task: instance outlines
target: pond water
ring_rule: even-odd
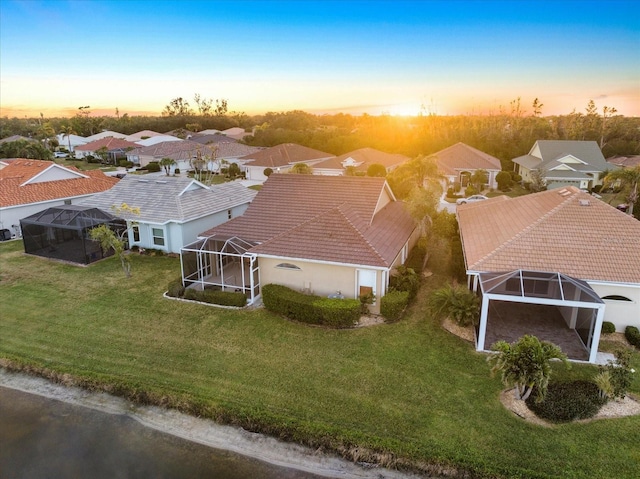
[[[279,467],[231,452],[214,449],[145,427],[133,419],[121,414],[109,414],[85,407],[11,389],[0,387],[0,475],[3,479],[86,478],[98,479],[137,478],[199,478],[234,479],[256,478],[271,479],[314,479],[322,477],[297,470]]]

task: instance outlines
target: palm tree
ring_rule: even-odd
[[[63,138],[66,136],[68,140],[68,150],[70,154],[72,152],[71,148],[70,137],[72,134],[76,134],[72,126],[69,125],[61,127],[60,133],[62,134]]]
[[[629,215],[633,215],[634,204],[638,201],[638,185],[640,182],[640,165],[637,165],[632,168],[622,168],[611,171],[605,176],[604,181],[607,186],[618,181],[624,185],[628,185],[630,188],[630,192],[627,198],[629,205],[629,207],[627,211]]]
[[[537,392],[537,401],[541,401],[545,395],[552,370],[550,363],[552,359],[559,359],[569,366],[566,356],[556,344],[545,341],[540,341],[537,337],[530,335],[525,335],[515,342],[511,344],[501,340],[492,345],[492,349],[496,351],[486,359],[493,364],[492,373],[500,372],[503,383],[507,386],[515,385],[515,398],[519,400],[527,400],[535,387]]]
[[[164,168],[167,177],[168,176],[170,175],[170,171],[172,166],[176,165],[176,161],[173,159],[168,157],[164,157],[159,161],[159,165]]]

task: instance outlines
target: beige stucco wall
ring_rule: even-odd
[[[590,285],[601,298],[613,295],[624,296],[632,301],[604,300],[606,305],[605,312],[604,321],[612,322],[616,327],[616,332],[624,332],[625,327],[631,325],[640,328],[640,285],[628,286],[604,283],[589,282]]]
[[[260,257],[259,260],[261,285],[272,284],[280,284],[298,291],[309,290],[313,294],[320,296],[327,296],[339,291],[347,298],[357,298],[356,288],[357,268],[349,266],[316,263],[286,259],[279,259]],[[382,271],[377,271],[375,292],[377,297],[380,298]],[[298,266],[301,270],[297,270],[275,267],[282,263],[289,263]],[[375,314],[379,313],[379,301],[370,307],[371,312]]]

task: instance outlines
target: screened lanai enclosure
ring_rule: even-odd
[[[247,297],[247,303],[251,305],[259,294],[259,273],[257,255],[247,252],[255,245],[247,242],[237,237],[226,237],[213,236],[201,239],[181,248],[181,262],[183,283],[185,287],[195,288],[200,290],[215,289],[226,291],[243,292]]]
[[[89,264],[112,254],[112,251],[105,254],[102,250],[99,243],[90,239],[89,233],[91,229],[102,224],[106,224],[120,236],[126,229],[126,222],[97,208],[74,205],[63,205],[52,207],[20,220],[23,238],[25,253],[81,264]]]
[[[482,304],[480,321],[476,329],[476,350],[481,351],[490,350],[492,344],[501,339],[511,343],[524,335],[529,334],[558,345],[570,360],[596,362],[597,351],[604,314],[605,304],[590,286],[584,281],[558,273],[516,270],[518,271],[497,273],[493,272],[479,273],[474,280],[474,289],[481,298]]]

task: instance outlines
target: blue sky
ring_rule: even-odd
[[[0,115],[21,116],[34,112],[48,115],[74,113],[78,106],[90,105],[94,111],[114,114],[116,106],[120,112],[158,114],[171,99],[180,96],[192,102],[195,92],[206,98],[228,98],[230,110],[258,113],[296,109],[318,112],[417,113],[421,105],[438,114],[489,113],[509,108],[509,102],[520,96],[526,111],[537,96],[542,102],[544,115],[583,111],[590,98],[601,106],[615,106],[621,114],[640,116],[640,2],[634,1],[400,1],[181,1],[27,1],[0,0]]]

